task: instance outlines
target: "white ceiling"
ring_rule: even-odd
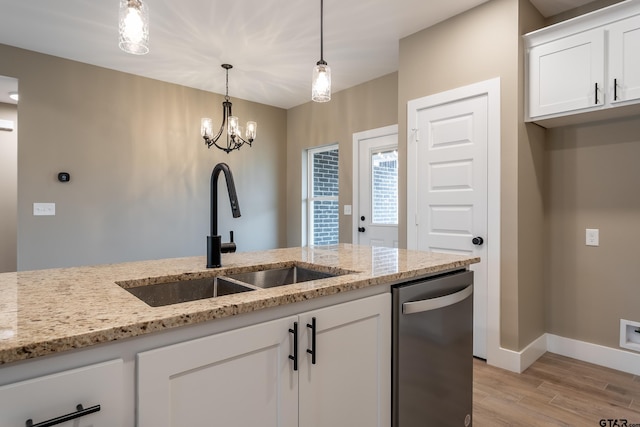
[[[320,57],[320,0],[146,0],[150,11],[150,53],[143,56],[126,54],[117,48],[119,0],[0,0],[0,43],[217,93],[224,93],[225,76],[220,64],[229,63],[235,66],[230,72],[229,96],[289,109],[310,100],[311,70]],[[400,39],[483,3],[488,0],[324,0],[324,58],[332,68],[332,91],[336,92],[398,70],[398,52]],[[585,4],[591,0],[531,0],[547,16]]]

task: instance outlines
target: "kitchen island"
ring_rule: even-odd
[[[64,370],[81,377],[83,373],[76,369],[91,365],[104,370],[103,378],[115,378],[118,399],[115,405],[118,424],[134,426],[135,402],[141,400],[141,391],[150,388],[141,384],[141,376],[159,377],[141,364],[140,360],[165,360],[168,354],[179,354],[178,362],[184,358],[181,348],[220,348],[221,341],[201,341],[225,339],[230,343],[255,341],[266,335],[265,331],[255,334],[255,327],[288,321],[291,316],[305,331],[307,320],[302,321],[302,314],[362,300],[375,295],[387,296],[391,285],[452,270],[467,269],[469,265],[478,262],[479,258],[394,249],[341,244],[327,247],[278,249],[251,253],[224,254],[222,268],[206,269],[204,257],[197,257],[0,274],[0,385],[7,389],[12,383],[29,384],[41,377],[50,380]],[[228,275],[250,271],[258,266],[271,268],[293,264],[322,266],[327,271],[341,271],[341,275],[307,282],[152,308],[123,288],[130,284],[151,284],[169,281]],[[281,344],[279,351],[291,352],[289,327],[276,342]],[[376,340],[388,339],[387,324]],[[277,369],[284,369],[293,355],[286,359]],[[137,425],[153,425],[142,421],[138,412]],[[236,330],[251,334],[239,339]],[[377,319],[389,323],[388,313]],[[284,417],[276,425],[288,425]],[[348,314],[357,311],[354,306],[349,306]],[[189,349],[183,354],[190,355],[198,351]],[[265,344],[265,348],[279,348],[274,344]],[[248,354],[259,354],[258,350],[248,350]]]

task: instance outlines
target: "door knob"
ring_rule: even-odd
[[[363,232],[365,232],[365,227],[358,227],[358,231],[362,233]]]
[[[472,239],[472,243],[475,245],[479,246],[483,244],[484,243],[484,239],[481,237],[475,237]]]

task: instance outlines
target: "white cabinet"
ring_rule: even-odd
[[[594,113],[582,116],[584,120],[615,117],[617,113],[624,116],[626,111],[636,112],[633,110],[613,109],[640,102],[640,40],[640,0],[630,0],[524,35],[527,52],[526,68],[527,72],[527,121],[539,121],[583,113]]]
[[[567,113],[604,104],[604,32],[600,30],[592,30],[533,47],[529,53],[529,111],[531,118],[559,113]]]
[[[138,357],[138,427],[172,427],[212,425],[212,419],[219,426],[297,426],[297,398],[298,394],[297,373],[291,369],[292,335],[289,330],[298,319],[294,316],[140,353]]]
[[[370,297],[246,327],[141,353],[138,357],[138,427],[174,427],[192,425],[262,426],[266,427],[359,425],[374,426],[389,426],[390,419],[390,294]],[[297,355],[297,370],[294,369],[293,357]],[[316,363],[312,363],[312,353],[315,348]],[[315,319],[315,347],[312,327]]]
[[[609,75],[611,87],[608,92],[614,97],[610,101],[614,103],[637,100],[640,100],[640,15],[617,22],[609,27]]]
[[[390,315],[391,301],[390,293],[317,310],[300,315],[300,322],[304,330],[302,337],[303,355],[299,368],[300,421],[298,426],[305,427],[363,426],[372,427],[386,427],[390,426],[391,394],[390,369],[391,321]],[[313,351],[313,321],[315,317],[315,365],[312,356],[307,350]]]
[[[33,425],[66,415],[75,416],[81,414],[76,406],[81,405],[84,410],[95,410],[99,404],[99,410],[57,425],[61,427],[109,427],[125,425],[122,412],[123,402],[123,364],[121,359],[88,366],[11,384],[0,387],[0,426],[25,426],[27,421],[31,418]]]

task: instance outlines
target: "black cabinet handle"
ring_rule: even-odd
[[[598,102],[598,84],[596,81],[595,86],[595,103],[597,106]]]
[[[614,79],[614,100],[615,102],[618,98],[617,91],[617,79]]]
[[[100,411],[101,409],[100,405],[97,405],[84,409],[82,405],[78,404],[76,407],[77,411],[72,413],[68,414],[55,418],[35,424],[34,425],[32,419],[28,419],[25,423],[25,427],[48,427],[60,424],[86,415]]]
[[[315,365],[316,363],[316,318],[314,317],[312,318],[312,322],[311,324],[307,324],[307,327],[311,329],[312,335],[312,340],[311,349],[307,349],[307,353],[311,354],[312,358],[312,364]]]
[[[298,322],[294,322],[294,326],[293,329],[289,329],[289,332],[293,334],[293,355],[289,355],[289,359],[293,360],[294,366],[294,371],[298,371]]]

